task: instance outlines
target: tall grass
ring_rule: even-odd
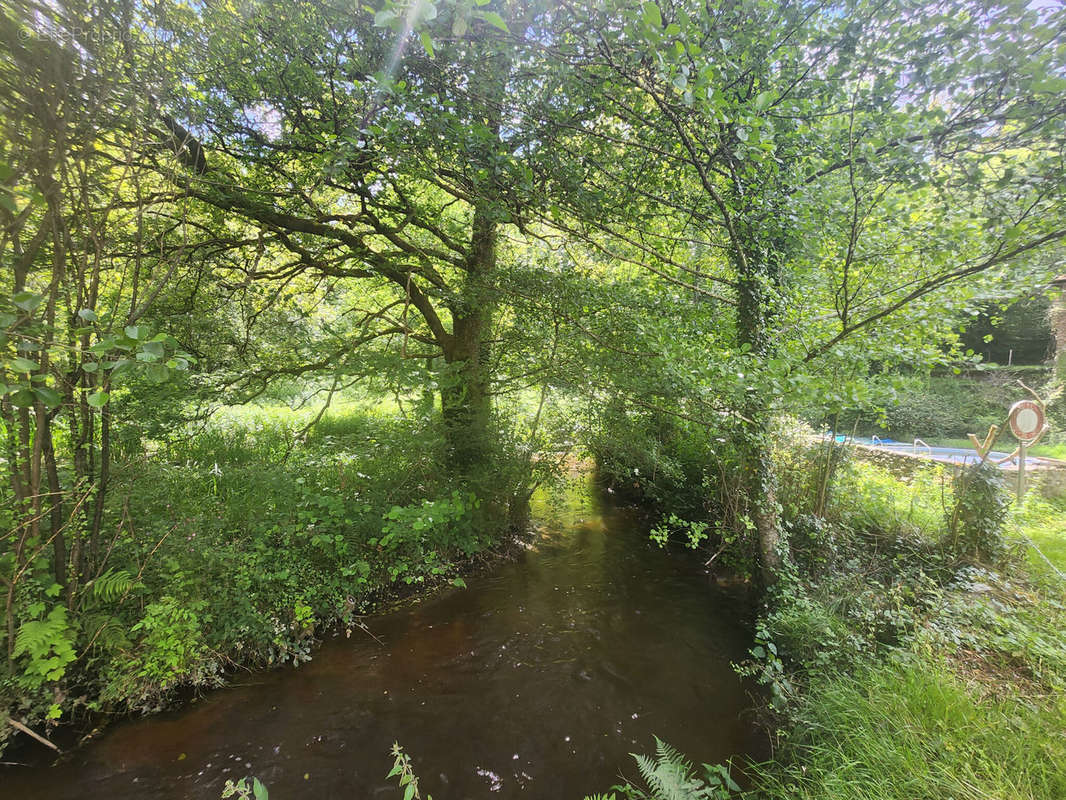
[[[1039,574],[1051,573],[1054,578],[1054,569],[1066,574],[1066,498],[1050,499],[1045,498],[1038,492],[1034,491],[1027,494],[1024,504],[1016,513],[1015,522],[1018,531],[1027,538],[1039,549],[1039,553],[1029,549],[1028,558],[1032,569]]]
[[[1066,703],[1061,699],[1048,707],[1013,699],[983,699],[934,655],[900,657],[865,667],[851,675],[824,676],[811,685],[808,697],[796,715],[797,731],[788,768],[768,764],[756,768],[754,778],[761,792],[770,798],[797,800],[1057,800],[1066,797]]]
[[[1013,555],[991,564],[943,550],[945,514],[952,504],[952,488],[939,470],[925,470],[903,479],[875,465],[851,461],[840,468],[822,521],[802,541],[794,531],[793,546],[802,544],[823,554],[819,572],[806,569],[812,560],[800,558],[801,580],[783,591],[778,606],[766,616],[766,631],[789,664],[787,675],[793,682],[779,761],[759,765],[753,770],[759,797],[792,800],[1064,800],[1066,788],[1066,579],[1066,502],[1046,500],[1034,491],[1013,511],[1011,528],[1036,543],[1043,557],[1016,537]]]

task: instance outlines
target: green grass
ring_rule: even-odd
[[[1050,572],[1048,562],[1061,573],[1066,573],[1066,499],[1050,500],[1043,498],[1036,492],[1031,492],[1027,495],[1023,507],[1016,512],[1015,519],[1016,531],[1033,542],[1043,555],[1042,557],[1030,548],[1027,554],[1030,567],[1039,574]]]
[[[766,797],[794,800],[992,800],[1061,800],[1066,794],[1066,704],[1061,699],[1045,707],[1014,699],[983,699],[933,653],[864,667],[853,675],[826,676],[811,685],[809,699],[797,716],[799,734],[791,745],[794,761],[785,771],[772,765],[758,768],[755,781]]]
[[[837,484],[831,494],[826,512],[829,519],[846,520],[849,525],[884,531],[902,531],[934,539],[943,522],[945,511],[945,488],[949,473],[939,465],[918,471],[906,482],[902,481],[888,469],[877,464],[856,461],[837,476]]]
[[[768,631],[788,663],[793,705],[787,707],[779,759],[754,768],[757,796],[772,800],[1063,800],[1066,790],[1066,578],[1066,500],[1049,500],[1034,491],[1012,512],[1006,535],[1016,537],[1020,556],[998,565],[960,563],[936,554],[950,491],[944,496],[932,480],[904,482],[878,468],[853,463],[841,476],[829,509],[838,560],[820,577],[808,575],[767,619]],[[908,550],[888,547],[894,530],[916,543]],[[857,539],[848,531],[878,531]],[[1025,542],[1031,539],[1046,559]]]
[[[1066,461],[1066,442],[1055,444],[1046,444],[1038,445],[1032,449],[1032,453],[1037,456],[1062,460]]]

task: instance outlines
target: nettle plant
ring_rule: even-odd
[[[407,584],[423,582],[427,576],[442,576],[447,570],[445,553],[460,552],[465,555],[471,555],[479,549],[479,536],[473,524],[473,512],[480,507],[480,500],[473,494],[456,490],[448,497],[406,506],[394,506],[385,514],[380,538],[371,539],[369,543],[390,555],[388,571],[391,581],[403,580]]]

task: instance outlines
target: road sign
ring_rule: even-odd
[[[1021,400],[1012,405],[1009,411],[1008,420],[1012,433],[1020,442],[1029,443],[1038,437],[1045,427],[1045,416],[1042,407],[1032,400]]]

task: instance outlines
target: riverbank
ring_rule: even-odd
[[[942,506],[933,477],[905,484],[868,465],[855,465],[837,489],[837,502],[818,530],[804,533],[816,546],[801,563],[798,581],[781,592],[762,622],[761,635],[782,654],[780,670],[763,660],[760,675],[778,690],[778,759],[756,769],[756,784],[762,798],[832,800],[934,797],[1052,800],[1066,796],[1066,702],[1066,580],[1066,505],[1031,494],[1022,506],[1011,509],[1003,532],[1005,548],[999,560],[946,555],[943,514],[928,512]],[[822,565],[811,564],[810,553],[821,553]]]
[[[439,469],[440,432],[418,420],[406,420],[388,409],[349,406],[323,416],[311,430],[303,430],[313,416],[279,408],[220,409],[206,422],[158,442],[137,442],[116,454],[99,569],[81,578],[77,593],[65,596],[46,574],[27,576],[15,600],[20,623],[12,657],[0,671],[0,713],[50,739],[61,728],[64,745],[77,743],[72,731],[97,731],[101,721],[168,708],[244,672],[310,661],[316,642],[333,631],[358,636],[361,616],[403,596],[463,582],[463,577],[513,549],[513,536],[491,499],[499,483],[458,478]],[[3,723],[0,747],[14,730]]]
[[[750,645],[753,610],[742,594],[716,584],[684,554],[661,550],[648,541],[644,516],[616,505],[582,479],[565,490],[540,495],[533,506],[537,530],[530,548],[467,579],[468,588],[449,587],[420,602],[365,619],[369,631],[326,641],[301,668],[259,672],[180,709],[121,722],[53,768],[2,772],[3,786],[22,800],[119,800],[217,798],[226,779],[255,775],[275,797],[403,797],[386,775],[393,741],[404,743],[430,795],[441,800],[475,797],[578,797],[635,770],[629,753],[652,747],[654,733],[718,761],[740,756],[764,759],[766,740],[748,712],[754,687],[730,669]]]
[[[786,430],[777,438],[778,494],[792,559],[788,573],[766,600],[748,656],[738,667],[767,687],[766,724],[773,738],[774,758],[748,769],[754,785],[743,796],[767,800],[912,800],[920,798],[1060,800],[1066,793],[1066,502],[1030,492],[1021,505],[1011,503],[993,474],[984,482],[970,474],[965,496],[949,469],[931,463],[903,474],[853,457],[847,449],[803,439],[802,430]],[[620,458],[607,459],[619,481],[655,500],[697,498],[703,484],[690,482],[688,464],[712,461],[715,444],[691,436],[678,449],[662,448],[659,462],[641,463],[637,471]],[[660,501],[664,530],[687,545],[693,532],[713,532],[698,545],[701,560],[715,555],[715,563],[745,564],[743,541],[714,536],[717,520],[694,510],[680,520]],[[658,759],[645,747],[647,769],[679,770],[687,760],[707,762],[699,751]],[[721,773],[708,773],[701,785],[697,768],[683,797],[696,797],[699,789],[719,791]],[[654,799],[663,795],[636,780]]]

